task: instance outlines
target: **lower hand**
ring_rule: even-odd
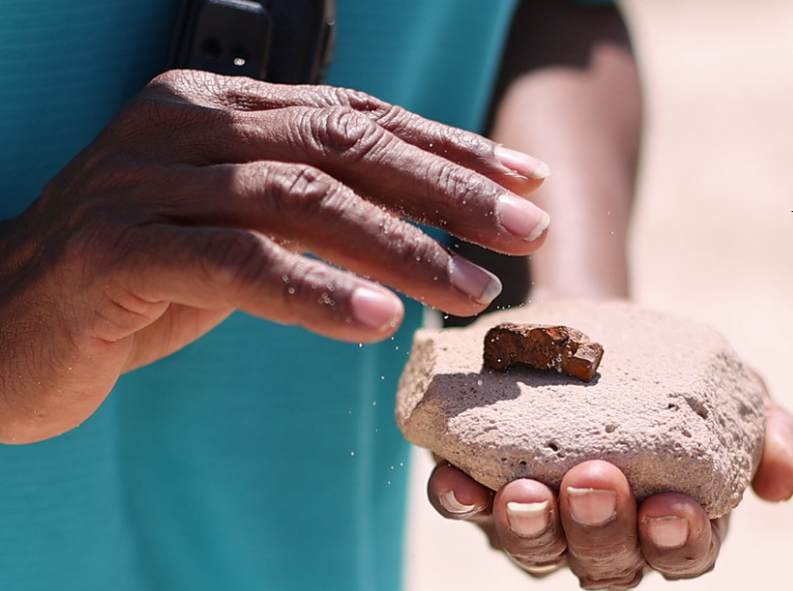
[[[524,479],[512,481],[494,493],[446,462],[441,460],[430,478],[428,489],[431,504],[445,517],[475,523],[483,529],[493,547],[505,551],[527,574],[540,578],[567,566],[580,579],[582,588],[620,590],[635,587],[649,570],[656,570],[669,579],[694,578],[712,569],[727,529],[729,514],[710,522],[700,506],[692,498],[676,493],[655,494],[637,505],[626,478],[618,468],[604,461],[585,462],[571,469],[563,479],[558,493],[540,482]],[[768,424],[762,459],[753,481],[754,491],[765,501],[782,501],[793,496],[793,417],[765,395]]]

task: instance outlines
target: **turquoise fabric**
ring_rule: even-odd
[[[402,531],[408,448],[393,424],[393,392],[422,310],[410,301],[404,327],[395,338],[375,346],[335,343],[297,328],[279,326],[237,314],[206,337],[169,358],[123,377],[102,408],[81,427],[56,439],[23,447],[0,447],[0,589],[18,591],[112,591],[397,590],[400,583]],[[0,65],[0,220],[15,216],[37,197],[46,182],[109,121],[121,104],[163,68],[177,0],[1,0],[0,22],[3,56]],[[338,0],[339,51],[328,82],[361,89],[425,115],[474,130],[481,124],[513,0]]]
[[[393,422],[393,392],[422,310],[410,301],[404,328],[394,339],[375,346],[335,343],[296,328],[273,325],[238,314],[203,339],[165,360],[125,376],[100,410],[81,427],[54,440],[23,447],[0,447],[0,588],[24,591],[189,590],[398,590],[408,449]],[[105,125],[122,103],[162,68],[176,6],[174,1],[114,0],[54,1],[4,0],[0,7],[0,37],[5,41],[0,75],[0,218],[13,217],[37,196],[46,182]],[[339,0],[339,52],[328,82],[358,88],[422,113],[471,128],[479,124],[512,1]],[[467,40],[443,32],[452,23]]]
[[[44,184],[96,135],[123,103],[163,67],[178,0],[1,0],[0,5],[0,38],[3,48],[0,66],[0,220],[16,215],[41,192]]]

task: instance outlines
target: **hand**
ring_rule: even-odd
[[[495,494],[446,462],[441,460],[435,468],[428,485],[429,498],[434,507],[447,518],[470,521],[479,525],[488,536],[493,547],[504,551],[529,574],[539,578],[566,566],[580,579],[583,588],[620,590],[635,587],[649,570],[655,569],[668,579],[693,578],[712,569],[727,529],[729,515],[709,522],[701,507],[692,498],[676,493],[662,493],[650,497],[637,506],[625,476],[612,464],[601,461],[585,462],[571,469],[564,477],[558,494],[540,482],[524,479],[511,481]],[[763,456],[753,482],[754,491],[763,499],[773,502],[788,499],[793,495],[793,417],[772,401],[766,393],[768,424]]]
[[[452,314],[469,315],[480,312],[498,293],[501,285],[492,275],[441,246],[402,217],[440,227],[463,238],[509,254],[532,253],[543,241],[549,218],[523,197],[541,183],[543,165],[533,158],[501,148],[487,139],[424,119],[359,93],[327,87],[293,87],[177,70],[157,78],[124,108],[112,123],[48,185],[40,198],[20,218],[0,224],[0,346],[0,441],[25,442],[51,437],[79,424],[99,406],[121,373],[168,355],[201,336],[236,309],[277,322],[294,323],[329,337],[357,342],[379,341],[393,333],[402,318],[402,303],[383,283]],[[308,251],[324,260],[301,256]]]

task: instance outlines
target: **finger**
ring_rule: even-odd
[[[644,500],[639,510],[639,535],[643,554],[650,565],[670,580],[696,577],[712,569],[719,552],[722,538],[726,533],[727,517],[710,522],[701,506],[688,496],[676,493],[661,493]]]
[[[446,229],[459,237],[508,254],[524,255],[532,252],[541,245],[549,220],[547,213],[478,172],[458,163],[448,155],[438,156],[399,138],[366,115],[347,106],[315,107],[292,107],[263,111],[235,111],[224,104],[230,99],[219,88],[234,87],[235,83],[221,78],[208,78],[214,83],[202,93],[213,96],[217,107],[209,109],[191,100],[195,90],[175,99],[169,94],[152,97],[154,90],[133,102],[118,122],[143,120],[149,133],[157,137],[167,134],[167,141],[131,144],[129,150],[145,148],[145,157],[194,164],[238,163],[260,160],[278,160],[310,164],[332,174],[358,191],[401,216]],[[514,152],[500,150],[501,160],[516,160]],[[497,149],[490,145],[491,161]],[[138,124],[134,133],[141,134]]]
[[[765,406],[767,419],[766,432],[763,448],[762,458],[752,483],[755,491],[763,500],[775,502],[787,500],[793,496],[793,417],[784,409],[775,403],[766,392],[765,397]]]
[[[548,215],[529,201],[510,192],[484,176],[449,160],[426,152],[401,140],[356,111],[341,107],[314,109],[293,107],[276,111],[249,113],[247,122],[238,122],[233,131],[222,131],[209,140],[205,134],[175,143],[191,145],[193,154],[183,151],[188,162],[202,163],[196,155],[213,154],[213,162],[248,162],[258,160],[273,160],[308,164],[329,173],[371,200],[398,215],[444,229],[462,238],[508,254],[525,255],[539,247],[549,223]]]
[[[332,263],[391,286],[414,298],[450,313],[471,315],[482,311],[500,292],[501,284],[497,277],[449,250],[415,226],[401,220],[387,211],[362,199],[346,186],[318,170],[302,165],[270,162],[231,166],[169,168],[156,174],[154,178],[167,177],[167,181],[151,183],[158,188],[143,192],[153,196],[145,209],[154,210],[159,218],[186,224],[250,228],[271,237],[293,250],[313,253]],[[162,199],[163,185],[168,194],[168,199]]]
[[[124,252],[123,261],[109,261],[124,271],[120,281],[128,291],[147,301],[166,301],[207,309],[235,308],[263,318],[286,324],[297,324],[325,336],[355,342],[369,342],[381,340],[395,331],[404,313],[401,301],[390,291],[376,284],[291,252],[254,233],[227,229],[186,228],[155,224],[127,232],[120,249]]]
[[[493,491],[473,480],[467,475],[444,460],[440,460],[431,475],[427,485],[428,498],[431,504],[440,514],[448,519],[473,521],[480,522],[489,517],[492,511]]]
[[[225,163],[241,163],[268,160],[308,164],[329,173],[367,198],[397,215],[444,229],[461,238],[504,253],[519,255],[529,254],[541,246],[550,222],[549,215],[530,202],[475,171],[406,143],[356,111],[341,107],[319,109],[293,108],[244,114],[223,112],[188,116],[177,113],[165,118],[194,120],[177,126],[162,124],[168,131],[168,141],[152,147],[152,151],[160,150],[156,157],[165,161],[202,165]],[[180,110],[171,104],[163,110]],[[147,152],[146,157],[153,158],[153,152]]]
[[[325,87],[325,106],[339,105],[348,106],[364,114],[376,123],[406,142],[478,172],[514,192],[525,196],[537,189],[551,172],[547,164],[532,156],[498,145],[482,136],[426,119],[397,106],[391,105],[360,92],[329,87]],[[323,102],[315,102],[315,106],[323,106]]]
[[[641,579],[646,564],[642,556],[637,539],[637,520],[636,503],[627,480],[620,470],[613,465],[603,461],[590,461],[575,466],[563,478],[560,490],[561,519],[568,544],[568,560],[571,570],[580,578],[583,587],[589,589],[626,589],[636,586]]]
[[[432,121],[359,91],[329,86],[274,85],[237,77],[225,78],[203,73],[175,73],[178,76],[189,75],[191,88],[205,87],[205,102],[209,106],[246,111],[258,111],[284,109],[296,106],[320,108],[342,106],[355,110],[401,139],[421,149],[441,156],[464,167],[473,169],[518,194],[525,195],[537,188],[549,173],[547,165],[534,157],[504,148],[477,134]]]
[[[537,481],[526,479],[518,479],[507,484],[498,491],[493,502],[493,514],[497,531],[503,548],[513,559],[519,565],[534,576],[542,577],[566,565],[565,551],[567,546],[561,524],[556,494],[547,486]]]
[[[509,254],[528,254],[540,245],[539,239],[548,225],[548,215],[529,201],[507,191],[503,187],[475,171],[442,157],[434,155],[403,141],[358,112],[341,107],[322,109],[292,109],[256,114],[251,126],[257,132],[245,142],[236,143],[244,150],[247,145],[253,151],[246,156],[251,159],[256,151],[267,149],[271,159],[308,163],[330,173],[367,197],[401,216],[442,228],[460,237]],[[278,140],[286,135],[283,126],[292,131],[289,141]]]

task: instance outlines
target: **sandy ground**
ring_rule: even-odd
[[[644,71],[648,117],[647,136],[632,248],[636,299],[642,303],[704,321],[722,330],[745,359],[761,371],[776,398],[793,410],[793,192],[788,185],[793,166],[793,2],[786,0],[628,0],[622,4],[634,32],[637,52]],[[407,571],[409,591],[498,589],[502,591],[536,588],[546,591],[578,589],[577,580],[568,573],[558,573],[541,582],[532,581],[487,547],[482,536],[468,524],[445,522],[430,509],[423,493],[430,466],[423,452],[414,461]],[[785,590],[793,589],[793,503],[769,506],[750,493],[733,515],[732,527],[714,572],[695,580],[670,584],[654,574],[646,578],[639,589],[744,591],[748,589]]]

